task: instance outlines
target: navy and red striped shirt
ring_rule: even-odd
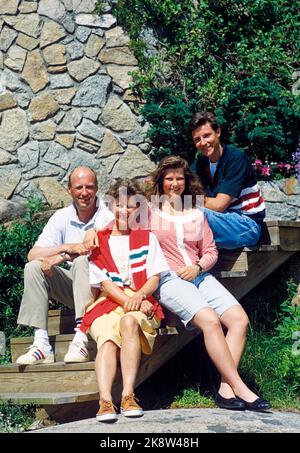
[[[209,163],[208,157],[200,156],[197,161],[196,168],[197,173],[207,190],[208,196],[215,197],[219,193],[223,193],[232,196],[233,200],[227,210],[235,212],[239,212],[249,216],[254,220],[259,223],[265,218],[265,206],[250,159],[247,155],[240,150],[230,146],[222,145],[223,149],[222,157],[218,163],[213,179],[210,174]]]

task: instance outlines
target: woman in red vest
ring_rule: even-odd
[[[136,223],[134,214],[136,210],[137,202],[136,198],[143,194],[137,183],[126,180],[118,180],[107,193],[106,200],[110,197],[111,208],[115,214],[115,220],[108,228],[97,233],[99,247],[95,248],[90,257],[90,283],[97,295],[96,300],[91,302],[88,306],[80,329],[84,332],[88,331],[97,344],[98,351],[95,364],[96,375],[100,396],[100,407],[95,419],[99,421],[112,421],[118,419],[112,400],[112,387],[117,373],[117,360],[119,352],[123,384],[121,407],[121,413],[129,418],[143,415],[143,410],[137,403],[134,393],[134,388],[142,353],[151,354],[156,334],[156,330],[160,324],[160,320],[164,317],[161,307],[152,294],[158,287],[160,274],[169,270],[168,266],[155,235],[148,230],[140,228]]]

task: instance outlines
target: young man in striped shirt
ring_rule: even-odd
[[[241,247],[256,245],[260,239],[262,222],[265,216],[265,207],[251,162],[247,155],[240,150],[222,143],[220,139],[221,131],[214,115],[209,112],[195,114],[190,124],[190,128],[195,146],[202,153],[196,163],[196,171],[207,190],[207,195],[204,202],[205,212],[210,226],[213,232],[215,241],[218,248],[233,249]]]

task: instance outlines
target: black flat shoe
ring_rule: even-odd
[[[260,398],[260,397],[255,400],[256,401],[250,402],[252,403],[246,401],[239,397],[237,397],[239,400],[245,404],[245,409],[247,410],[259,412],[264,412],[270,409],[271,407],[270,403],[269,402],[265,400]]]
[[[241,399],[233,398],[235,397],[230,398],[226,398],[222,397],[218,392],[215,399],[215,402],[219,408],[230,410],[245,410],[246,408],[246,404]]]

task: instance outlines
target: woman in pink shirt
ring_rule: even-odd
[[[248,318],[238,301],[207,271],[215,265],[218,256],[212,232],[204,215],[203,208],[203,191],[197,177],[190,171],[187,161],[177,156],[163,158],[152,176],[152,186],[150,190],[151,208],[151,231],[156,235],[171,271],[161,276],[159,288],[161,305],[178,315],[188,330],[193,327],[202,331],[207,352],[221,374],[221,383],[216,399],[217,406],[227,409],[264,411],[270,408],[270,404],[253,393],[240,378],[237,368],[243,352],[247,334]],[[226,327],[227,333],[225,338],[221,325]]]

